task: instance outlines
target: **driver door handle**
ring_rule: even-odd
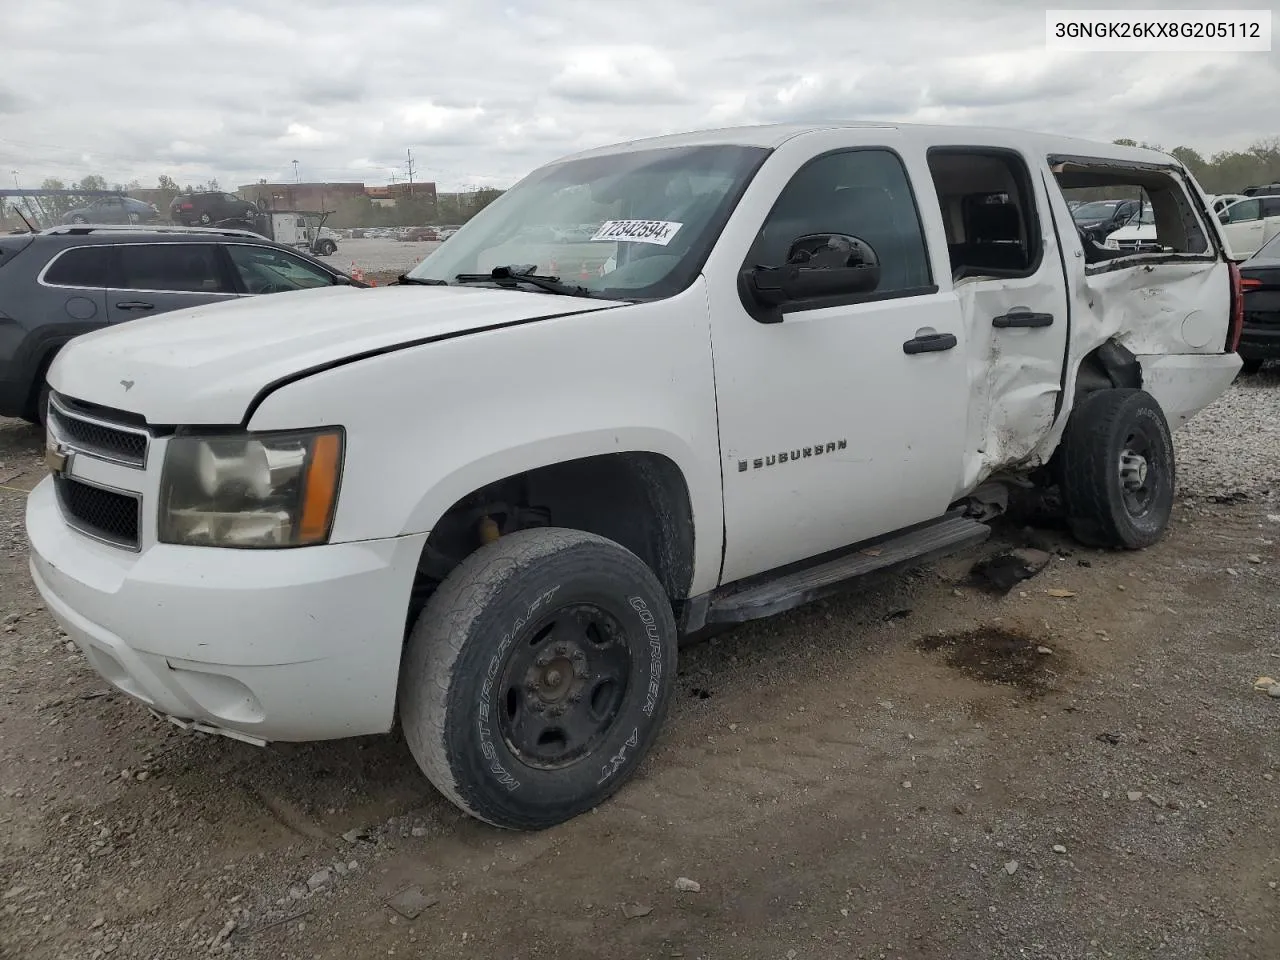
[[[154,309],[154,304],[141,301],[125,301],[116,303],[116,308],[123,310],[138,310],[142,311]]]
[[[932,333],[918,336],[903,343],[904,354],[912,355],[929,352],[936,352],[949,350],[957,346],[958,340],[954,334],[946,333]]]
[[[1035,328],[1051,326],[1054,320],[1053,315],[1048,313],[1037,313],[1024,310],[1016,310],[1003,315],[993,317],[992,326],[996,328]]]

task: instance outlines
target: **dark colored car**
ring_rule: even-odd
[[[228,299],[332,285],[367,286],[317,259],[246,230],[214,228],[63,226],[37,233],[0,236],[0,416],[43,421],[46,371],[56,352],[72,337],[132,319]]]
[[[1244,362],[1243,373],[1256,373],[1267,360],[1280,360],[1280,233],[1261,247],[1254,255],[1239,266],[1244,294],[1244,320],[1238,352]]]
[[[120,224],[153,222],[159,218],[159,210],[152,204],[124,196],[110,196],[96,199],[85,205],[71,209],[61,217],[62,222],[69,224]]]
[[[437,230],[432,227],[420,227],[411,229],[399,236],[398,240],[407,242],[430,241],[435,241],[439,240],[439,235]]]
[[[1262,196],[1276,196],[1280,195],[1280,183],[1271,183],[1271,184],[1256,186],[1250,186],[1242,191],[1242,195],[1247,197]]]
[[[256,205],[232,194],[219,192],[203,192],[178,195],[170,204],[169,215],[174,224],[207,226],[227,221],[244,221],[253,222],[260,212]]]
[[[1140,211],[1140,202],[1135,200],[1103,200],[1084,203],[1072,210],[1072,217],[1077,228],[1091,239],[1100,244],[1104,242],[1108,234],[1120,228],[1132,217]]]

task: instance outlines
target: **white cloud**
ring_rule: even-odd
[[[217,177],[223,185],[293,177],[293,159],[303,178],[387,180],[413,148],[416,179],[435,179],[442,188],[512,182],[541,162],[604,142],[733,123],[847,118],[983,124],[1041,129],[1106,140],[1122,136],[1173,146],[1186,143],[1208,154],[1280,133],[1267,93],[1280,87],[1280,60],[1273,54],[1046,54],[1043,9],[1018,0],[906,0],[894,5],[815,0],[787,7],[772,0],[652,0],[623,6],[591,0],[439,0],[411,5],[375,0],[222,0],[200,13],[181,0],[133,0],[127,5],[43,0],[5,6],[5,72],[0,85],[0,170],[16,169],[25,183],[99,173],[111,180],[153,183],[162,172],[186,183]],[[1152,0],[1127,7],[1205,7],[1204,0]],[[1053,6],[1097,7],[1097,0],[1057,0]]]

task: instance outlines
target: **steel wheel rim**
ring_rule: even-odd
[[[1162,473],[1162,465],[1157,444],[1145,430],[1135,429],[1125,438],[1117,463],[1121,495],[1126,511],[1132,518],[1139,519],[1149,513],[1155,502]]]
[[[618,619],[598,604],[586,602],[567,605],[549,613],[511,645],[494,698],[498,729],[510,753],[531,767],[560,770],[586,759],[615,730],[632,676],[631,654],[625,631]]]

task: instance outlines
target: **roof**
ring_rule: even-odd
[[[1005,128],[887,122],[835,120],[830,122],[772,124],[718,128],[634,140],[580,152],[564,159],[575,159],[648,149],[712,145],[731,145],[775,148],[793,138],[816,132],[843,129],[879,129],[895,131],[900,137],[932,143],[944,140],[954,143],[979,145],[988,140],[994,144],[1020,140],[1043,153],[1074,154],[1150,164],[1178,163],[1174,158],[1156,151],[1046,133]]]

